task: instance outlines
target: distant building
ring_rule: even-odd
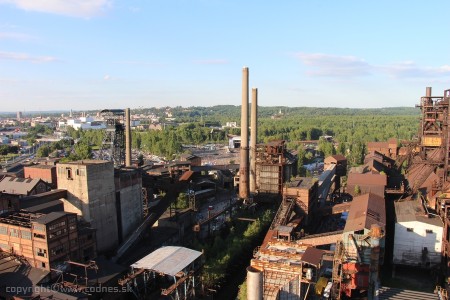
[[[58,124],[59,128],[61,129],[65,128],[69,126],[77,130],[80,129],[85,130],[94,129],[92,130],[102,129],[106,129],[106,126],[103,120],[95,120],[94,118],[87,116],[89,117],[81,117],[77,119],[67,119],[67,121],[60,121]]]
[[[17,119],[19,122],[22,118],[22,112],[18,111],[17,114],[16,120]]]
[[[47,214],[36,214],[23,211],[4,214],[0,216],[0,250],[22,256],[34,267],[48,270],[55,268],[66,260],[81,261],[85,261],[90,260],[96,257],[95,238],[95,231],[87,228],[81,229],[78,224],[76,214],[63,212],[54,212]]]
[[[374,151],[376,151],[384,155],[393,159],[397,159],[396,158],[398,154],[398,150],[399,148],[397,144],[397,139],[393,138],[389,138],[387,142],[368,142],[367,147],[369,152]]]
[[[329,165],[333,164],[336,165],[336,175],[341,176],[345,176],[347,172],[347,160],[345,156],[338,154],[334,155],[332,155],[325,158],[324,162],[325,168]]]
[[[180,161],[183,161],[190,162],[190,165],[193,166],[201,166],[201,157],[195,156],[197,155],[187,154],[182,154],[180,157]]]
[[[407,265],[425,268],[430,268],[441,265],[441,257],[443,230],[443,223],[439,217],[430,215],[426,213],[421,203],[415,200],[394,202],[396,217],[393,256],[393,264]]]

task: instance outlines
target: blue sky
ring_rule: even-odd
[[[444,90],[450,88],[450,20],[447,16],[450,9],[450,1],[316,1],[158,0],[0,0],[0,111],[67,110],[177,106],[208,106],[220,104],[240,105],[242,66],[248,66],[250,70],[250,85],[259,89],[259,105],[268,106],[372,107],[414,106],[424,94],[426,86],[433,86],[433,95],[442,95]]]

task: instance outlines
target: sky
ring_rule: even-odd
[[[249,67],[250,86],[258,88],[258,101],[260,106],[288,106],[372,108],[382,107],[415,106],[424,94],[427,86],[433,87],[433,96],[441,96],[450,85],[450,20],[447,16],[450,9],[450,1],[393,1],[327,0],[317,1],[295,0],[276,1],[236,0],[0,0],[0,111],[89,110],[111,108],[133,108],[181,106],[241,105],[242,67]]]

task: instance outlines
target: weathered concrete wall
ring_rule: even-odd
[[[65,202],[65,210],[73,212],[80,213],[85,220],[91,223],[91,226],[96,229],[97,245],[98,252],[114,249],[118,244],[117,216],[115,199],[114,170],[112,162],[89,160],[62,164],[58,164],[57,169],[58,183],[58,187],[68,191],[68,196]]]
[[[441,253],[442,241],[443,227],[421,222],[412,221],[410,222],[395,223],[395,232],[393,258],[393,262],[396,264],[400,264],[425,267],[430,267],[441,263]],[[426,252],[423,248],[427,248]]]
[[[120,190],[120,203],[121,213],[120,213],[122,225],[122,230],[121,234],[124,241],[139,225],[142,221],[143,214],[142,201],[142,184],[136,184],[131,186],[124,188]]]

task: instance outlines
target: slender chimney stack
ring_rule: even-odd
[[[426,87],[426,97],[432,97],[432,87]]]
[[[126,108],[125,111],[125,131],[126,129],[125,135],[126,139],[125,152],[125,166],[127,167],[131,167],[131,123],[130,112],[130,108]]]
[[[252,94],[251,117],[251,123],[250,146],[250,192],[255,194],[256,188],[256,153],[257,131],[257,126],[258,118],[257,120],[258,110],[257,98],[258,96],[258,88],[252,88]]]
[[[249,148],[248,141],[249,143],[248,132],[248,115],[249,93],[249,71],[248,67],[244,67],[242,71],[243,72],[242,85],[242,96],[241,119],[241,139],[240,160],[239,183],[239,197],[242,199],[249,199]]]

